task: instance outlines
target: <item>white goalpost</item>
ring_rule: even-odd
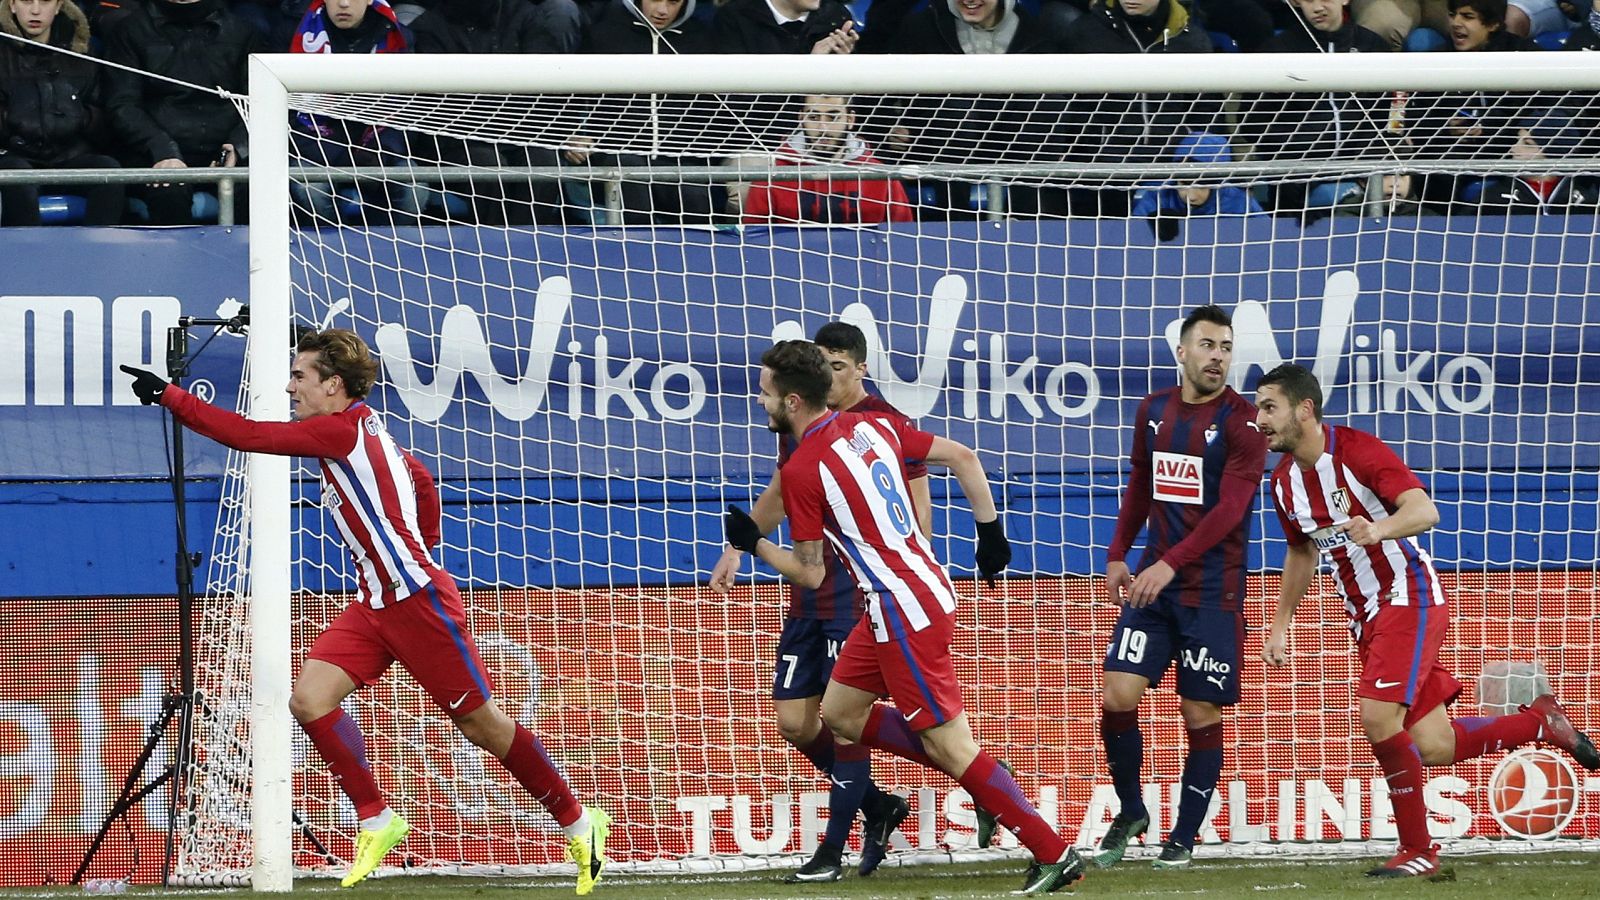
[[[441,560],[459,580],[503,705],[544,739],[580,797],[612,810],[617,872],[722,870],[787,864],[816,846],[826,789],[768,721],[773,653],[786,595],[770,572],[747,567],[738,593],[722,598],[703,586],[721,544],[719,512],[767,483],[776,449],[752,411],[753,361],[767,344],[842,318],[868,334],[872,385],[926,428],[976,445],[996,484],[1019,557],[998,590],[972,582],[972,540],[959,491],[935,481],[937,548],[964,584],[958,657],[977,734],[1015,766],[1027,795],[1079,845],[1100,839],[1113,802],[1097,739],[1098,671],[1115,613],[1097,599],[1139,397],[1172,381],[1174,324],[1193,306],[1216,301],[1235,314],[1235,387],[1283,360],[1307,363],[1328,388],[1329,417],[1373,431],[1400,450],[1447,512],[1430,538],[1455,606],[1448,664],[1465,680],[1487,673],[1461,704],[1514,703],[1536,666],[1584,726],[1600,729],[1600,691],[1588,674],[1600,639],[1594,500],[1600,485],[1600,292],[1593,277],[1600,142],[1583,131],[1600,107],[1600,66],[1587,53],[1443,54],[949,57],[255,56],[249,62],[251,327],[247,413],[282,420],[293,325],[354,327],[384,363],[373,402],[394,435],[438,475],[446,514]],[[353,817],[287,713],[290,681],[305,648],[354,588],[310,466],[255,455],[233,467],[200,628],[199,681],[210,711],[197,724],[177,879],[288,891],[296,874],[338,870],[351,852]],[[1393,840],[1385,788],[1352,716],[1353,651],[1328,585],[1303,605],[1292,672],[1246,664],[1244,700],[1228,719],[1230,753],[1200,854],[1367,853]],[[563,871],[555,827],[436,713],[408,678],[395,671],[346,705],[364,729],[377,779],[417,829],[397,854],[415,871],[506,873]],[[1429,771],[1434,831],[1457,850],[1600,845],[1600,779],[1538,754]],[[875,778],[914,802],[896,857],[946,859],[970,849],[973,812],[964,791],[910,766],[875,759]],[[1159,690],[1144,707],[1152,842],[1171,819],[1183,741],[1175,700]],[[850,150],[824,160],[794,155],[807,96],[849,97]],[[1248,618],[1269,618],[1283,542],[1264,494],[1257,504]],[[1359,148],[1283,124],[1322,97],[1370,128]],[[755,196],[802,210],[795,220],[757,217]],[[1439,142],[1475,128],[1484,139],[1469,156]],[[1159,191],[1203,187],[1204,201],[1173,206]],[[1306,198],[1307,216],[1266,215],[1289,195]],[[1544,144],[1538,157],[1508,151],[1514,138]],[[904,191],[867,213],[885,181]]]

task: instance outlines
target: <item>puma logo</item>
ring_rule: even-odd
[[[1206,676],[1206,680],[1216,685],[1219,691],[1226,690],[1225,685],[1225,676],[1218,675],[1216,676]]]

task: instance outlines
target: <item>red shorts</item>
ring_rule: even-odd
[[[1405,720],[1407,729],[1434,708],[1453,701],[1462,689],[1461,683],[1439,663],[1438,657],[1449,622],[1447,607],[1385,606],[1365,627],[1357,649],[1362,666],[1357,691],[1359,697],[1404,704],[1409,707]]]
[[[885,643],[877,643],[869,617],[863,614],[840,650],[831,675],[832,681],[873,694],[890,697],[915,732],[943,724],[960,715],[963,707],[950,649],[954,628],[953,616],[942,615],[921,631],[913,631],[903,626],[892,630],[897,636]]]
[[[462,717],[482,706],[492,696],[492,682],[467,627],[461,595],[451,581],[435,582],[401,602],[376,610],[359,603],[350,604],[313,643],[307,657],[338,666],[360,687],[376,683],[394,661],[399,661],[442,711],[453,718]]]

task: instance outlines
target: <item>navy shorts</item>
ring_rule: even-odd
[[[786,618],[777,648],[772,697],[777,700],[800,699],[822,695],[829,680],[840,649],[855,625],[855,620],[848,618],[820,619]]]
[[[1170,663],[1178,663],[1176,693],[1184,698],[1225,707],[1239,702],[1240,653],[1244,640],[1244,621],[1241,613],[1189,607],[1164,599],[1142,608],[1123,607],[1112,636],[1103,667],[1109,672],[1125,672],[1145,677],[1153,687],[1159,684]]]

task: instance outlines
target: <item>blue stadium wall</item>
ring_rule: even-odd
[[[1191,223],[1182,243],[1156,246],[1140,222],[976,223],[867,230],[785,229],[661,234],[655,242],[610,229],[509,235],[466,228],[363,242],[359,257],[338,258],[338,281],[297,269],[297,313],[312,320],[359,283],[382,328],[361,324],[390,367],[375,404],[403,420],[437,421],[468,437],[440,447],[432,429],[394,429],[441,473],[449,546],[519,547],[518,557],[448,551],[444,561],[473,582],[545,585],[689,580],[709,570],[719,545],[721,506],[765,479],[771,451],[764,431],[720,425],[751,420],[752,361],[773,334],[800,336],[839,316],[866,325],[892,355],[878,377],[893,401],[955,437],[985,449],[985,461],[1006,476],[1012,533],[1029,544],[1014,566],[1020,573],[1096,572],[1115,511],[1113,459],[1125,453],[1137,397],[1171,381],[1170,328],[1192,306],[1211,301],[1236,309],[1238,374],[1245,388],[1280,358],[1315,365],[1333,387],[1328,416],[1384,435],[1426,476],[1445,517],[1431,543],[1449,568],[1595,567],[1600,435],[1600,289],[1594,220],[1546,218],[1417,221],[1329,220],[1306,230],[1265,219]],[[134,402],[118,363],[165,369],[164,327],[179,314],[210,317],[248,300],[245,229],[0,229],[0,348],[0,597],[172,594],[174,539],[164,418]],[[209,551],[224,457],[214,443],[187,439],[190,548]],[[523,483],[521,498],[465,508],[464,460],[513,460],[549,475]],[[244,341],[224,333],[200,352],[191,374],[198,392],[233,402]],[[440,359],[441,334],[468,348],[487,331],[495,347],[476,363]],[[597,383],[637,365],[596,416]],[[560,327],[536,333],[531,322],[541,307]],[[961,536],[970,525],[959,515],[938,529]],[[1270,541],[1259,564],[1276,568],[1281,554]],[[1062,535],[1093,515],[1096,532]],[[296,514],[320,526],[321,511],[309,506]]]

